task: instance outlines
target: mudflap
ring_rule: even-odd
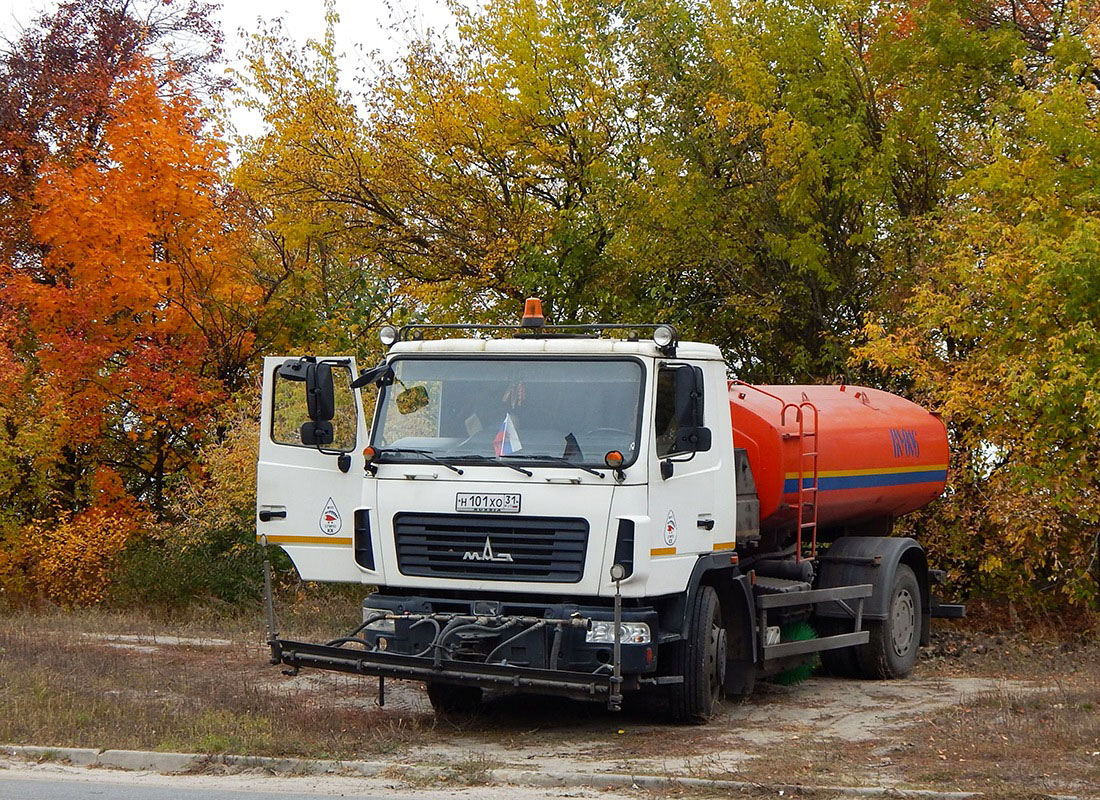
[[[583,700],[609,701],[613,692],[614,680],[612,674],[596,674],[515,666],[501,663],[485,663],[434,658],[366,650],[351,647],[273,639],[269,641],[273,664],[284,664],[296,670],[304,667],[342,672],[360,675],[496,689],[525,690]]]

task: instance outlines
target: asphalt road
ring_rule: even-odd
[[[100,780],[91,781],[68,779],[55,776],[29,778],[0,775],[0,799],[9,800],[176,800],[201,798],[207,800],[313,800],[320,797],[354,797],[363,800],[393,800],[395,795],[310,793],[275,791],[261,791],[230,789],[218,789],[207,786],[159,786]]]
[[[0,767],[0,800],[317,800],[321,798],[355,798],[359,800],[437,800],[465,798],[469,800],[549,800],[563,795],[580,799],[617,800],[622,794],[590,790],[544,790],[513,787],[450,787],[392,790],[378,783],[363,787],[364,780],[337,777],[301,778],[236,775],[219,776],[199,775],[166,775],[98,772],[81,770]]]

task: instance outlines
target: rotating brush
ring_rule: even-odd
[[[799,684],[810,678],[820,661],[819,655],[815,652],[806,662],[796,667],[778,674],[770,679],[774,683],[786,686],[791,686]],[[813,627],[807,622],[803,621],[782,626],[780,640],[782,642],[804,641],[816,638],[817,634]]]

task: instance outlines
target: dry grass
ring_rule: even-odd
[[[195,604],[179,609],[168,609],[155,607],[118,609],[93,607],[70,611],[48,605],[30,609],[6,609],[0,604],[0,626],[5,630],[45,630],[76,633],[91,631],[106,633],[152,635],[165,634],[262,642],[266,639],[264,607],[258,601],[255,605]],[[361,618],[361,603],[365,588],[357,585],[299,584],[282,592],[275,600],[280,635],[305,640],[325,640],[354,627]]]
[[[164,646],[142,650],[81,637],[79,630],[51,629],[22,617],[0,622],[0,742],[217,753],[343,758],[392,752],[431,736],[436,724],[431,714],[403,713],[348,704],[345,692],[280,690],[269,669],[264,669],[264,649],[237,643],[227,647]],[[360,683],[363,697],[369,697],[373,686],[352,677],[347,683]]]
[[[1055,680],[1053,688],[1029,692],[996,691],[976,696],[972,702],[926,720],[914,732],[913,745],[898,754],[897,761],[917,781],[931,783],[949,782],[968,789],[981,789],[1001,796],[1007,792],[1078,792],[1085,796],[1100,795],[1100,664],[1094,661],[1091,668]]]
[[[884,784],[970,790],[998,799],[1055,792],[1100,797],[1100,740],[1100,643],[1082,638],[1069,642],[1038,643],[1008,634],[960,633],[938,637],[952,648],[923,661],[918,676],[997,674],[1036,681],[1036,690],[994,691],[948,709],[921,711],[864,742],[842,740],[796,725],[787,730],[770,721],[771,742],[761,746],[729,724],[690,728],[660,726],[658,710],[636,703],[619,715],[594,705],[549,698],[496,697],[478,717],[437,721],[428,710],[377,709],[372,703],[377,683],[369,679],[313,672],[288,682],[266,663],[261,608],[228,611],[211,607],[168,618],[149,613],[97,611],[0,614],[0,743],[219,752],[349,759],[394,754],[428,769],[432,784],[477,785],[489,782],[501,758],[512,762],[556,752],[568,767],[662,772],[670,759],[687,759],[667,768],[696,776],[758,783],[805,783],[809,785]],[[318,593],[282,608],[280,631],[287,637],[318,641],[355,625],[358,599]],[[746,706],[768,708],[813,702],[813,693],[762,690]],[[163,637],[156,647],[87,636],[90,632]],[[228,646],[169,644],[166,635],[231,640]],[[393,776],[409,783],[408,770],[398,769]]]

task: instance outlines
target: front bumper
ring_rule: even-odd
[[[656,681],[648,676],[657,670],[657,644],[620,642],[617,672],[614,642],[587,642],[586,633],[593,620],[614,620],[614,608],[566,603],[506,605],[494,600],[461,600],[373,595],[364,600],[364,623],[347,636],[322,644],[272,639],[272,661],[295,668],[310,667],[367,675],[459,685],[534,691],[583,699],[603,699],[615,705],[622,693]],[[656,639],[658,620],[654,609],[621,609],[621,622],[645,623]]]
[[[324,645],[283,640],[271,641],[272,662],[285,664],[293,668],[310,667],[363,675],[492,688],[535,691],[578,699],[610,700],[617,692],[611,672],[598,674],[529,668],[505,664],[490,664],[442,659],[437,663],[433,659],[394,653],[365,651],[353,647]],[[623,680],[623,689],[637,688],[636,678]]]

